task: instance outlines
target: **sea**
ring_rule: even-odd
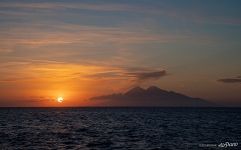
[[[92,107],[88,108],[0,108],[0,150],[46,150],[50,149],[63,150],[67,149],[86,150],[139,150],[171,150],[188,149],[192,150],[199,149],[241,149],[241,108],[172,108],[150,107],[146,108],[142,107],[134,108],[130,107],[110,108],[106,107],[96,108]]]

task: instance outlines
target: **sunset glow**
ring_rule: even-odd
[[[115,93],[122,93],[137,85],[146,88],[153,85],[165,90],[176,91],[194,97],[198,97],[210,100],[212,102],[230,105],[241,105],[241,70],[241,43],[241,15],[239,2],[221,2],[217,7],[216,2],[208,1],[201,3],[195,2],[163,1],[127,1],[123,2],[115,1],[63,1],[59,2],[53,1],[38,2],[30,1],[17,1],[13,0],[0,2],[0,79],[0,106],[42,106],[46,107],[59,106],[56,102],[56,96],[61,96],[68,99],[60,106],[75,106],[98,105],[103,102],[88,100],[92,97]]]

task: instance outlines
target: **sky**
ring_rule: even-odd
[[[85,0],[31,1],[23,0],[19,1],[1,0],[0,5],[0,106],[89,106],[87,98],[113,93],[124,92],[133,87],[138,86],[146,87],[154,85],[166,90],[176,91],[190,96],[203,98],[216,103],[220,103],[229,106],[241,106],[241,1],[233,0],[125,0]],[[55,102],[57,97],[64,97],[64,102],[60,104]]]

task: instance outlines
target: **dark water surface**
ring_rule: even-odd
[[[227,142],[241,144],[241,108],[0,108],[0,149],[90,149],[101,149],[105,150],[112,149],[206,149],[208,145],[208,149],[241,149],[240,145],[226,148],[218,147],[219,144]]]

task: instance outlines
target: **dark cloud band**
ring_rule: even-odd
[[[159,78],[164,76],[166,75],[166,71],[165,70],[161,70],[161,71],[146,72],[129,73],[129,75],[138,79],[139,80],[143,80],[141,81],[146,80],[159,79]]]
[[[237,76],[236,78],[225,78],[217,80],[220,82],[227,83],[241,83],[241,76]]]

